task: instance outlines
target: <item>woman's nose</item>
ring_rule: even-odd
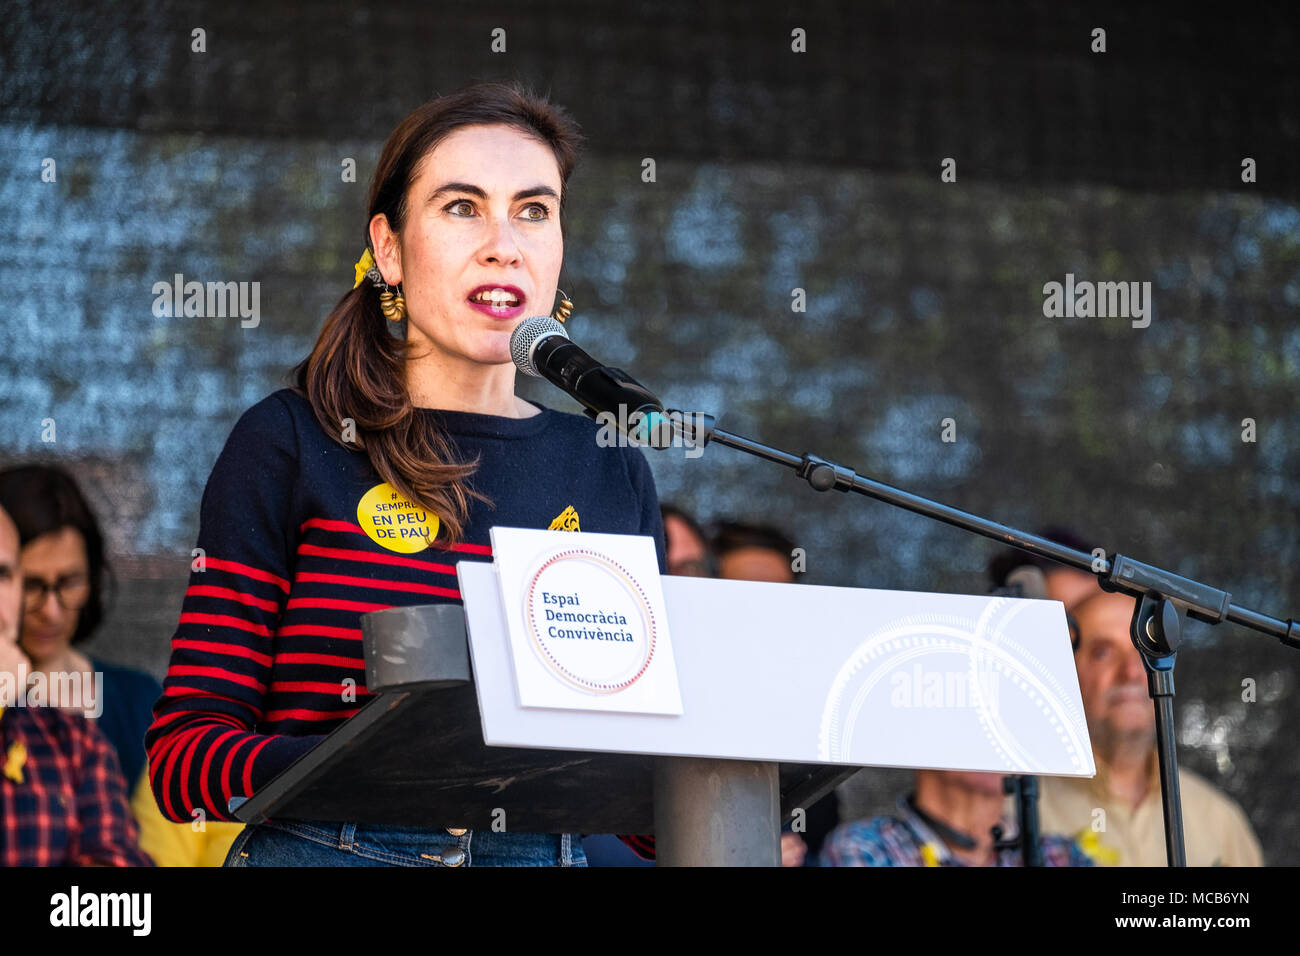
[[[45,590],[43,601],[32,610],[46,620],[56,620],[62,615],[63,609],[58,600],[58,595],[53,588]]]
[[[502,264],[512,264],[518,260],[520,252],[513,224],[506,219],[490,219],[488,227],[488,233],[481,253],[484,259]]]

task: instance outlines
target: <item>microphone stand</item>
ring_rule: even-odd
[[[1142,658],[1155,711],[1168,866],[1186,866],[1173,711],[1175,657],[1182,640],[1183,621],[1189,617],[1214,625],[1226,620],[1276,638],[1293,649],[1300,649],[1300,624],[1295,619],[1283,620],[1233,604],[1227,592],[1117,553],[1109,559],[1078,551],[1048,540],[859,475],[853,469],[812,454],[795,455],[716,428],[713,415],[669,410],[668,419],[690,447],[704,447],[711,441],[790,468],[816,491],[852,491],[1095,575],[1103,590],[1129,595],[1137,601],[1129,632]]]
[[[1037,777],[1032,775],[1010,775],[1003,778],[1004,793],[1014,796],[1017,810],[1018,832],[1015,838],[1004,840],[1001,825],[995,825],[992,830],[995,850],[1020,849],[1023,867],[1040,867],[1044,865],[1039,833],[1037,802],[1038,798],[1038,789]]]

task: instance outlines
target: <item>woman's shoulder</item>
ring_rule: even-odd
[[[308,399],[296,389],[291,387],[284,387],[270,393],[244,411],[241,416],[241,421],[247,419],[251,423],[273,426],[285,424],[286,416],[293,419],[312,415],[312,408]]]
[[[252,443],[264,446],[281,448],[288,452],[296,452],[306,436],[320,430],[309,400],[295,389],[286,387],[272,392],[244,410],[239,416],[231,431],[228,444],[246,446]]]

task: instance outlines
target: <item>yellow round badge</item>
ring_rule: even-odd
[[[375,486],[364,494],[357,505],[357,519],[360,526],[370,538],[388,550],[408,554],[423,551],[433,543],[439,528],[439,519],[436,515],[414,505],[386,481]]]

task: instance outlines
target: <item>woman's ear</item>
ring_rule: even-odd
[[[393,287],[402,283],[400,244],[397,234],[393,232],[385,214],[379,213],[372,218],[369,225],[369,234],[376,264],[386,283]]]

